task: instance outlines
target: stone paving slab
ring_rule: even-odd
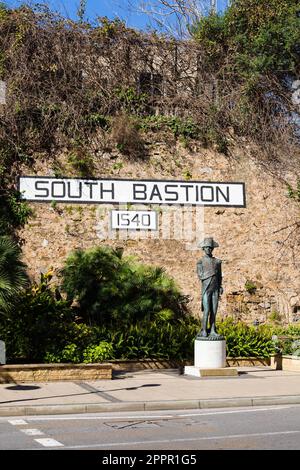
[[[4,406],[15,406],[48,405],[55,404],[94,403],[105,402],[107,401],[101,395],[97,394],[97,390],[93,391],[86,390],[79,385],[73,382],[47,382],[43,383],[39,382],[38,383],[14,384],[0,384],[0,408]]]
[[[119,380],[95,382],[87,382],[93,386],[101,389],[113,397],[123,401],[144,401],[167,400],[195,400],[217,398],[228,398],[262,396],[292,395],[300,393],[300,373],[281,371],[275,371],[268,368],[256,368],[253,370],[250,368],[238,368],[240,375],[236,377],[234,376],[222,377],[209,377],[199,378],[188,376],[171,374],[160,372],[153,373],[145,372],[141,372],[128,374],[127,378]]]

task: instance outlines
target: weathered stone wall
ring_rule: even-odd
[[[112,379],[112,364],[31,364],[23,365],[10,365],[0,366],[0,383],[23,382],[39,382],[58,381],[91,380],[105,380]]]
[[[102,177],[192,180],[225,182],[229,181],[246,182],[247,208],[208,207],[203,209],[173,207],[168,217],[175,217],[172,227],[178,230],[181,215],[191,222],[194,233],[190,240],[186,233],[181,240],[178,233],[171,233],[170,238],[164,238],[161,227],[159,234],[147,234],[153,238],[140,239],[145,233],[130,232],[127,239],[112,239],[108,232],[109,218],[109,208],[91,205],[47,204],[32,203],[35,215],[19,234],[23,240],[24,261],[28,264],[32,276],[38,278],[41,271],[60,268],[71,249],[102,245],[123,246],[125,254],[134,255],[143,262],[164,267],[169,274],[173,276],[184,293],[191,296],[191,309],[195,315],[200,315],[200,285],[195,272],[196,262],[203,252],[195,247],[204,236],[213,236],[221,246],[215,250],[214,255],[223,260],[224,295],[221,302],[220,313],[224,315],[234,315],[248,321],[264,321],[275,311],[279,312],[285,321],[296,321],[300,315],[300,250],[293,224],[300,219],[299,205],[287,197],[285,180],[295,184],[295,174],[281,168],[281,178],[274,176],[268,169],[241,153],[230,159],[213,151],[201,148],[186,149],[183,145],[168,144],[161,142],[148,142],[149,159],[133,163],[117,154],[104,154],[100,156],[93,176]],[[53,176],[53,171],[50,163],[39,161],[35,174]],[[161,226],[170,207],[159,207],[159,218]],[[251,295],[244,287],[248,280],[257,288]],[[72,169],[65,167],[65,176],[72,176]],[[33,170],[24,168],[23,175],[33,174]],[[62,164],[65,156],[60,156]]]

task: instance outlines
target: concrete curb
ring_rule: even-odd
[[[239,397],[215,399],[184,400],[137,402],[86,404],[68,404],[46,405],[20,406],[6,406],[0,407],[0,417],[13,416],[25,416],[42,415],[96,413],[107,412],[130,411],[144,411],[167,410],[223,408],[234,407],[264,406],[269,405],[300,404],[300,395],[287,395],[284,396]]]

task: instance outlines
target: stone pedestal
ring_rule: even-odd
[[[196,339],[194,343],[194,366],[204,369],[211,369],[222,368],[226,367],[226,342],[224,339],[216,340],[198,340]]]
[[[4,342],[0,340],[0,364],[6,364],[6,355],[5,344]]]
[[[194,366],[186,366],[184,370],[185,374],[199,377],[206,376],[230,376],[237,375],[237,371],[238,370],[226,367],[226,341],[223,339],[214,340],[204,339],[196,339],[194,345]]]

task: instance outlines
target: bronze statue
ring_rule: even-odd
[[[223,293],[222,282],[221,260],[218,259],[212,256],[213,249],[219,246],[217,242],[214,241],[212,237],[208,237],[199,245],[206,254],[197,262],[197,274],[202,283],[202,304],[201,308],[203,312],[202,327],[201,331],[197,334],[197,339],[213,339],[211,340],[223,339],[223,337],[216,332],[216,316],[218,307],[219,297]]]

